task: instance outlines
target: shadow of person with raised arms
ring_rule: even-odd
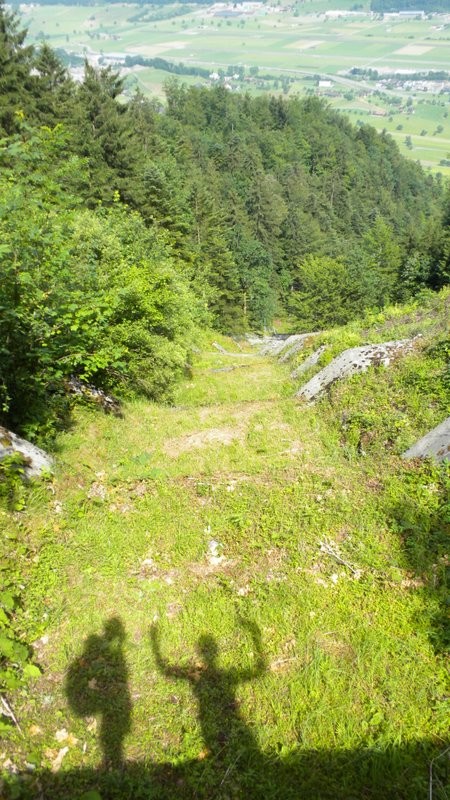
[[[82,654],[69,668],[66,681],[66,689],[69,705],[78,716],[101,716],[100,739],[103,752],[103,768],[108,770],[121,768],[124,764],[123,747],[124,738],[130,729],[131,709],[131,701],[127,683],[128,673],[123,652],[123,645],[125,638],[125,632],[121,619],[113,617],[104,624],[104,635],[92,635],[86,640]]]
[[[242,620],[241,624],[251,635],[255,656],[255,664],[246,668],[220,668],[217,663],[218,649],[215,639],[209,635],[200,636],[197,649],[200,658],[186,666],[170,664],[161,654],[158,632],[156,626],[152,626],[150,634],[153,652],[157,668],[167,677],[188,681],[197,700],[200,726],[205,745],[207,758],[214,763],[214,768],[223,774],[224,770],[242,775],[258,769],[261,755],[258,745],[253,734],[239,712],[239,704],[236,698],[236,689],[240,684],[256,679],[266,671],[266,665],[262,650],[260,633],[258,627],[250,621]]]

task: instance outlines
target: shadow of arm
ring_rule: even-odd
[[[179,678],[187,678],[188,676],[187,671],[181,667],[170,664],[162,657],[159,640],[159,634],[156,625],[152,625],[150,629],[150,640],[153,654],[157,668],[162,674],[168,677]]]
[[[237,673],[237,677],[240,683],[241,682],[252,680],[264,674],[267,670],[267,666],[266,659],[263,652],[260,630],[256,623],[239,617],[239,622],[242,628],[248,631],[252,640],[255,657],[254,666],[248,669],[239,671]]]

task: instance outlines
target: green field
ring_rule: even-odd
[[[221,16],[217,6],[188,6],[189,13],[180,5],[157,7],[119,4],[90,7],[68,6],[22,6],[23,21],[28,25],[31,42],[46,40],[53,46],[81,56],[85,55],[95,63],[110,63],[127,55],[139,55],[149,58],[159,57],[188,66],[201,66],[218,73],[232,65],[245,65],[246,79],[230,84],[235,91],[282,91],[281,79],[289,77],[293,81],[283,89],[290,94],[312,91],[322,94],[341,110],[348,111],[352,122],[360,120],[392,133],[404,153],[434,170],[450,174],[450,167],[438,163],[450,158],[450,124],[446,115],[450,106],[450,92],[433,91],[433,86],[389,89],[382,98],[375,95],[376,81],[347,74],[352,68],[375,69],[380,73],[407,70],[450,70],[450,14],[410,19],[372,17],[365,11],[336,15],[318,12],[331,6],[328,1],[302,4],[302,12],[261,5],[254,7],[227,7],[228,17]],[[147,93],[162,97],[165,73],[135,67],[130,82],[130,90],[138,85]],[[392,98],[399,98],[404,104],[409,96],[414,96],[414,114],[391,105]],[[211,83],[193,76],[185,78],[188,83]],[[412,148],[405,145],[406,135],[411,135]],[[332,82],[330,88],[319,85],[323,80]],[[250,75],[251,67],[259,69],[258,76]],[[355,95],[350,101],[343,96],[350,93]],[[435,132],[438,124],[443,129]]]

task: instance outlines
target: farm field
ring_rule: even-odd
[[[450,81],[418,82],[410,86],[403,81],[393,87],[379,84],[388,73],[450,71],[450,14],[405,19],[386,15],[383,19],[365,11],[332,12],[329,3],[319,1],[302,4],[302,12],[257,4],[197,6],[193,5],[137,6],[126,4],[90,6],[21,6],[23,20],[29,30],[29,38],[34,44],[45,39],[52,46],[101,64],[122,64],[126,56],[163,59],[189,68],[204,67],[217,77],[212,81],[193,75],[181,76],[186,82],[208,84],[233,73],[232,66],[246,67],[244,74],[228,83],[232,91],[281,92],[288,94],[319,93],[349,116],[354,124],[371,123],[379,130],[385,129],[394,136],[403,153],[435,171],[450,175]],[[163,85],[168,72],[135,66],[129,78],[129,92],[137,86],[150,95],[163,97]],[[378,75],[350,74],[355,68],[361,71],[376,70]]]

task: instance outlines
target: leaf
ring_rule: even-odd
[[[156,467],[148,471],[148,477],[152,479],[157,479],[164,475],[164,471],[161,469]]]
[[[23,670],[23,674],[25,678],[35,678],[40,677],[41,673],[41,671],[38,666],[35,665],[30,663],[25,666]]]
[[[9,626],[9,620],[4,610],[0,606],[0,626]]]
[[[89,790],[81,795],[78,799],[79,800],[102,800],[102,798],[100,794],[95,790]]]
[[[12,729],[12,727],[11,723],[4,722],[0,717],[0,733],[11,733]]]
[[[14,646],[15,644],[13,640],[3,635],[0,635],[0,654],[8,658],[12,659],[14,655]]]
[[[145,452],[138,455],[132,457],[131,460],[134,463],[140,465],[144,465],[150,461],[152,457],[148,452]]]
[[[11,611],[14,609],[14,599],[12,594],[8,592],[0,592],[0,603],[6,610]]]

